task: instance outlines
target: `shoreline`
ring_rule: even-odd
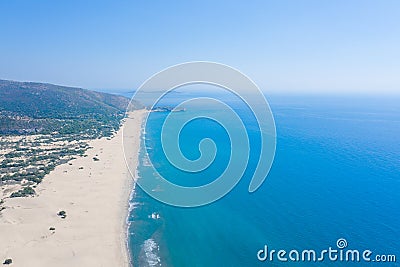
[[[126,165],[126,183],[129,185],[125,188],[130,188],[127,192],[127,198],[123,197],[126,199],[125,215],[122,221],[123,225],[122,228],[123,228],[121,241],[123,246],[122,250],[124,254],[124,257],[128,262],[127,266],[133,267],[131,255],[129,249],[129,242],[128,244],[129,234],[128,229],[130,225],[128,220],[131,209],[131,201],[134,197],[136,184],[137,174],[138,176],[137,170],[139,163],[140,150],[142,139],[142,135],[143,121],[146,115],[147,111],[145,110],[140,110],[135,112],[129,112],[125,119],[124,127],[121,128],[121,133],[123,138],[121,143],[124,155],[124,161]],[[133,156],[127,160],[126,156],[125,151],[133,151]],[[134,116],[138,116],[138,122],[130,124],[126,123],[129,120],[135,119]],[[129,140],[130,138],[135,140],[128,142],[124,142],[124,140]],[[135,133],[133,136],[129,133]]]
[[[143,116],[146,110],[138,110],[129,113],[123,124],[114,137],[109,140],[105,138],[91,140],[89,144],[93,147],[86,152],[86,156],[75,159],[66,164],[57,166],[36,188],[37,193],[36,197],[20,198],[8,198],[3,205],[7,208],[0,213],[0,264],[9,257],[13,261],[12,266],[30,266],[34,267],[61,266],[131,266],[128,247],[127,219],[129,215],[129,204],[131,193],[134,187],[134,181],[126,166],[126,159],[129,163],[129,167],[137,169]],[[123,148],[132,151],[131,157],[125,159]],[[65,211],[67,215],[65,219],[60,218],[57,214],[61,209]],[[99,158],[98,162],[92,158]],[[124,137],[123,147],[121,144]]]

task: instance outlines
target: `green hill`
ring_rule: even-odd
[[[94,138],[101,136],[108,136],[113,131],[117,129],[129,103],[129,99],[125,97],[116,95],[92,91],[79,88],[60,86],[51,84],[27,82],[20,82],[4,80],[0,80],[0,134],[18,134],[41,133],[45,134],[53,132],[57,132],[61,134],[87,134]],[[137,109],[142,107],[137,103],[132,103],[130,109]]]

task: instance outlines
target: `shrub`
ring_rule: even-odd
[[[23,187],[25,188],[18,190],[20,191],[15,192],[10,195],[10,198],[21,197],[26,197],[30,195],[34,195],[35,194],[35,190],[32,187],[28,186],[27,187]]]
[[[63,219],[65,219],[67,215],[66,216],[66,211],[62,210],[63,211],[60,211],[56,214],[59,216]]]
[[[4,265],[8,265],[12,263],[12,259],[8,258],[10,259],[6,259],[3,263]]]

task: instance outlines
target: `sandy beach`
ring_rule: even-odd
[[[92,267],[107,266],[129,266],[129,262],[126,244],[126,218],[128,210],[128,201],[133,182],[126,166],[122,144],[123,134],[125,139],[124,144],[132,156],[127,159],[132,167],[137,167],[137,157],[140,144],[140,132],[142,119],[145,112],[141,110],[132,112],[116,135],[110,139],[104,138],[90,141],[91,148],[86,153],[87,157],[81,157],[59,166],[44,178],[43,182],[36,188],[37,195],[34,197],[6,199],[5,204],[6,209],[0,212],[0,264],[6,259],[11,258],[13,262],[10,266],[42,267],[53,266],[66,266],[70,267],[79,266]],[[60,211],[65,211],[67,216],[63,219],[56,214]],[[95,162],[94,157],[100,159]]]

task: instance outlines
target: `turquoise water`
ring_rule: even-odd
[[[378,254],[397,254],[397,263],[400,259],[400,141],[400,98],[320,96],[268,96],[276,122],[277,132],[277,149],[274,164],[266,180],[259,190],[250,194],[247,189],[258,158],[260,141],[254,119],[246,106],[233,96],[219,94],[221,98],[230,103],[245,123],[250,138],[251,152],[249,164],[241,181],[229,194],[212,204],[197,208],[179,208],[166,205],[154,200],[137,186],[132,195],[128,241],[134,266],[348,266],[362,266],[370,265],[398,266],[393,263],[351,263],[325,261],[312,263],[268,261],[262,262],[257,259],[257,252],[267,244],[270,249],[301,250],[307,249],[322,250],[330,246],[336,248],[336,240],[344,237],[348,243],[348,248],[362,250],[368,249]],[[209,120],[196,120],[185,127],[181,134],[180,144],[184,154],[192,160],[198,157],[198,141],[206,137],[212,138],[218,147],[218,155],[214,162],[205,172],[191,176],[171,166],[163,155],[160,143],[160,126],[167,112],[151,113],[145,135],[149,158],[159,172],[177,184],[195,186],[210,182],[222,172],[228,163],[229,145],[227,134],[221,126]],[[142,180],[154,174],[148,165],[143,146],[140,158],[139,174]],[[170,105],[194,96],[190,94],[179,93],[165,99],[160,105]],[[210,106],[205,107],[211,114],[219,111]],[[185,112],[196,112],[196,107]]]

